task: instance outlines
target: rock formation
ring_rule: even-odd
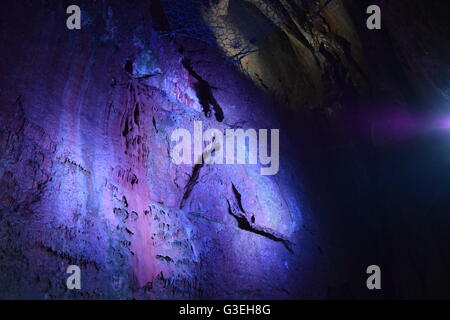
[[[367,1],[251,0],[185,1],[148,0],[120,1],[78,1],[82,11],[82,30],[68,30],[65,25],[67,1],[3,1],[0,22],[0,245],[0,298],[67,299],[275,299],[357,297],[448,297],[443,289],[450,279],[441,277],[449,264],[446,207],[447,154],[432,164],[421,155],[438,156],[440,148],[431,148],[426,140],[408,145],[419,129],[418,117],[428,118],[427,110],[445,110],[449,97],[449,37],[448,13],[434,1],[373,1],[383,8],[383,30],[370,32],[365,27]],[[202,121],[204,128],[247,128],[263,129],[280,128],[280,172],[275,176],[262,176],[257,165],[175,165],[170,158],[171,132],[179,127],[192,130],[194,121]],[[372,294],[365,289],[366,266],[379,263],[385,271],[386,291]],[[66,290],[67,266],[79,265],[82,273],[82,290]],[[416,166],[407,164],[412,157]]]

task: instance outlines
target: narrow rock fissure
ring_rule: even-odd
[[[232,185],[232,189],[237,201],[239,208],[242,212],[245,212],[244,208],[243,210],[242,201],[242,197],[240,193],[237,189],[233,183]]]
[[[233,183],[232,188],[238,207],[241,212],[236,212],[233,210],[229,200],[227,198],[228,208],[228,213],[235,218],[237,222],[240,229],[254,233],[260,235],[277,242],[281,242],[290,253],[294,254],[292,247],[293,243],[287,239],[284,235],[270,228],[265,227],[255,224],[255,218],[252,214],[251,221],[249,221],[246,213],[242,207],[242,199],[241,195]]]
[[[203,166],[203,160],[202,163],[198,164],[195,165],[192,172],[191,176],[186,186],[185,185],[183,196],[180,205],[180,209],[183,209],[185,202],[189,197],[194,187],[198,182],[199,175],[200,171]]]
[[[197,80],[197,82],[194,86],[195,91],[201,105],[204,113],[206,117],[211,117],[211,105],[213,108],[215,117],[218,122],[222,122],[224,119],[224,115],[223,111],[221,107],[215,98],[212,91],[213,87],[196,72],[192,67],[191,60],[186,57],[182,59],[182,64],[189,74]]]

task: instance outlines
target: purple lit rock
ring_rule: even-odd
[[[83,9],[88,22],[80,32],[65,30],[60,13],[65,11],[62,2],[46,6],[18,4],[12,5],[0,39],[9,50],[2,53],[1,66],[0,165],[0,267],[1,298],[118,298],[122,299],[229,298],[285,298],[316,295],[310,289],[311,278],[317,286],[321,281],[320,255],[311,246],[315,239],[303,231],[301,177],[290,167],[291,155],[284,153],[280,173],[275,176],[260,176],[258,166],[234,165],[203,166],[193,180],[194,165],[174,165],[170,159],[170,133],[177,128],[192,130],[194,120],[203,121],[205,128],[226,129],[240,124],[245,128],[279,128],[276,117],[266,96],[231,66],[214,47],[192,40],[182,39],[175,43],[161,38],[152,28],[148,5],[143,1],[136,5],[123,3],[113,8],[100,4],[84,4]],[[206,117],[196,92],[196,80],[192,71],[200,76],[222,109],[224,118],[220,122],[214,115]],[[73,264],[80,266],[82,273],[82,290],[68,291],[65,285],[67,267]],[[13,18],[18,13],[31,16],[29,21],[18,21]],[[286,151],[290,142],[282,134],[280,147]],[[189,58],[191,70],[181,62]],[[22,35],[13,38],[10,33]]]

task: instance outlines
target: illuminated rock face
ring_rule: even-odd
[[[445,45],[446,18],[440,17],[429,24],[413,24],[418,12],[427,12],[419,1],[409,1],[408,10],[398,15],[397,2],[377,1],[383,8],[383,32],[371,33],[365,30],[365,1],[331,1],[323,8],[314,1],[280,1],[280,10],[287,14],[280,20],[258,0],[222,1],[193,17],[206,21],[196,34],[171,32],[167,4],[175,1],[136,1],[80,3],[83,15],[82,30],[65,29],[66,7],[72,3],[64,1],[2,4],[0,78],[0,298],[114,298],[120,299],[273,298],[337,298],[374,297],[365,289],[365,267],[380,262],[387,283],[382,297],[445,297],[439,286],[450,281],[442,276],[449,257],[435,252],[448,248],[448,221],[441,212],[449,206],[445,192],[433,194],[430,190],[446,190],[447,158],[427,143],[396,152],[389,144],[415,135],[420,125],[413,114],[414,107],[433,97],[437,107],[448,101],[447,71]],[[280,129],[280,172],[273,176],[262,176],[258,165],[176,165],[170,160],[171,131],[181,128],[191,131],[196,120],[206,128]],[[67,266],[79,265],[82,273],[81,290],[67,290]],[[245,56],[226,34],[218,33],[214,26],[223,27],[244,42]],[[413,165],[397,167],[396,163],[410,163],[411,158],[426,168],[418,171]],[[431,163],[420,157],[424,151],[441,161]],[[421,54],[420,45],[433,47],[432,54]],[[190,0],[186,13],[204,0]],[[298,5],[298,16],[288,10],[293,5]],[[421,208],[430,213],[425,220],[421,218]],[[420,248],[405,254],[403,248]],[[410,186],[420,186],[421,195]],[[435,4],[426,4],[436,13]]]
[[[202,121],[205,129],[210,128],[281,128],[268,97],[224,60],[218,49],[195,40],[179,39],[175,42],[163,38],[153,30],[151,2],[140,1],[112,7],[100,4],[83,4],[83,30],[68,31],[64,25],[65,9],[64,4],[12,4],[1,39],[9,49],[2,54],[0,143],[1,147],[0,237],[1,297],[34,298],[137,298],[141,299],[182,298],[276,298],[315,297],[324,293],[324,285],[312,288],[311,283],[323,283],[322,259],[315,236],[304,232],[315,227],[304,215],[301,172],[294,166],[295,155],[285,133],[281,134],[281,169],[276,176],[261,176],[258,166],[238,165],[175,165],[170,158],[170,133],[177,128],[192,130],[194,121]],[[81,290],[68,291],[66,287],[66,268],[72,264],[80,266],[82,274]],[[215,104],[210,117],[206,114],[201,90],[206,90]],[[15,20],[13,16],[30,14],[28,21]]]

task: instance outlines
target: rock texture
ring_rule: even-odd
[[[257,0],[183,1],[82,1],[82,30],[68,30],[65,25],[67,1],[3,1],[1,10],[0,109],[0,298],[73,299],[267,299],[371,297],[448,297],[441,283],[450,283],[442,274],[449,264],[446,228],[449,220],[441,216],[448,205],[446,175],[446,155],[435,164],[422,155],[437,156],[440,147],[429,147],[429,139],[410,142],[418,133],[418,115],[425,113],[429,104],[442,111],[448,100],[448,26],[444,10],[435,3],[376,1],[383,9],[384,30],[369,32],[365,27],[367,1],[261,1]],[[257,165],[175,165],[170,158],[170,133],[179,127],[193,131],[194,121],[201,121],[206,128],[281,128],[280,172],[274,176],[261,176]],[[382,265],[386,287],[381,294],[365,290],[365,268],[372,263]],[[66,267],[73,264],[82,267],[82,290],[66,290]],[[409,168],[402,165],[411,158],[417,159]],[[412,182],[420,188],[404,187]],[[429,172],[436,180],[427,180]]]
[[[318,249],[306,250],[308,246],[317,247],[315,238],[305,233],[306,223],[302,215],[301,184],[294,167],[288,169],[289,153],[279,175],[272,177],[260,176],[258,166],[235,165],[195,166],[173,164],[170,158],[170,133],[177,128],[192,130],[194,120],[203,121],[204,128],[278,128],[277,118],[265,95],[223,59],[220,50],[195,40],[186,39],[168,40],[155,31],[152,2],[142,1],[110,5],[106,2],[83,4],[83,26],[80,32],[65,29],[65,4],[42,2],[32,4],[11,3],[9,16],[4,18],[1,38],[8,50],[2,54],[1,146],[1,298],[168,298],[286,298],[312,294],[297,286],[298,281],[320,278],[321,269],[302,264],[301,260],[321,259]],[[82,268],[82,291],[68,291],[65,286],[65,269],[73,263]],[[199,91],[206,89],[215,101],[213,113],[207,114]],[[29,20],[16,20],[19,15],[30,16]],[[281,148],[289,149],[286,141]]]

